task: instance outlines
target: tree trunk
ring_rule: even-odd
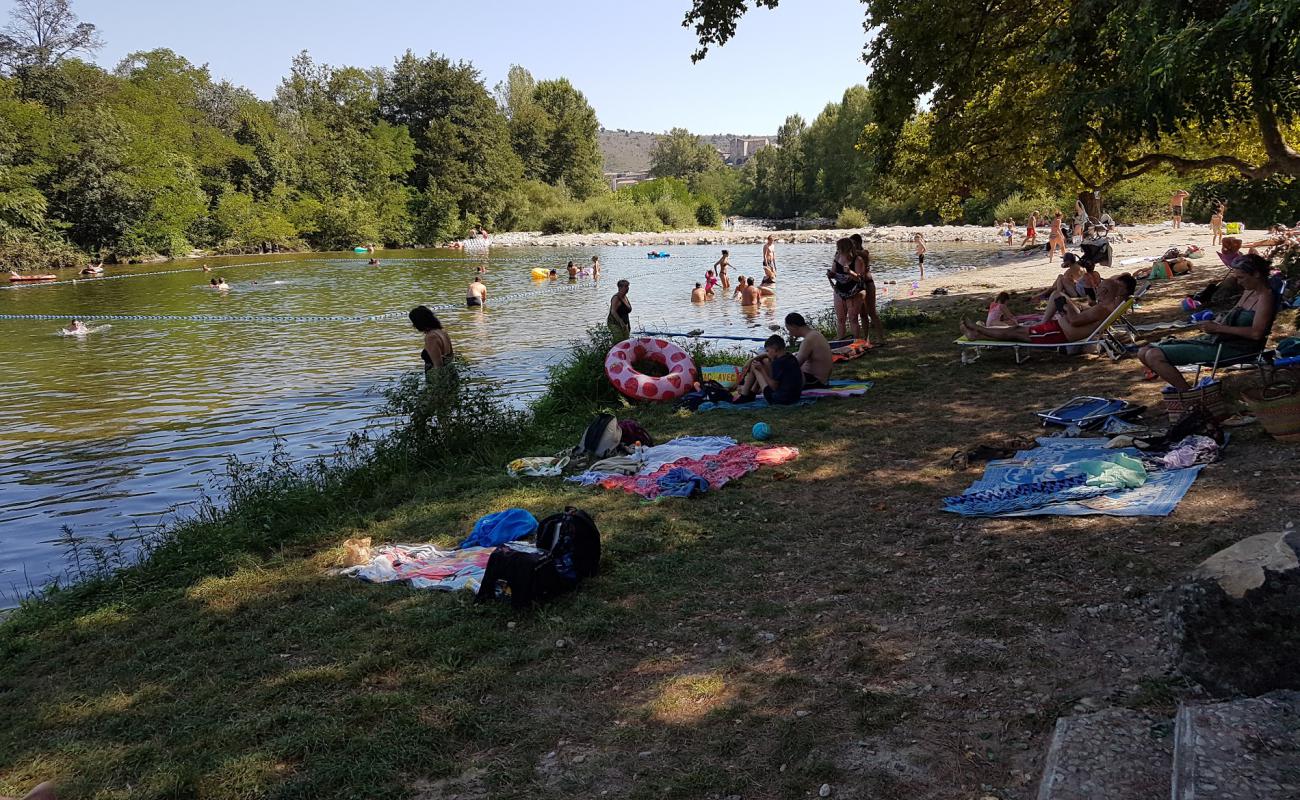
[[[1101,206],[1100,191],[1086,191],[1079,193],[1077,197],[1082,203],[1090,219],[1094,220],[1099,218],[1101,214]]]

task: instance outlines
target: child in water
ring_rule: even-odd
[[[927,249],[923,234],[919,232],[914,235],[915,251],[918,262],[920,279],[924,281],[925,275],[925,270],[924,265]]]

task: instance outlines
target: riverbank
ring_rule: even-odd
[[[41,779],[56,778],[70,797],[250,797],[497,798],[773,798],[811,794],[830,783],[834,797],[1032,798],[1055,717],[1077,706],[1116,705],[1167,712],[1196,689],[1171,672],[1162,645],[1161,589],[1205,556],[1253,531],[1282,529],[1292,510],[1257,500],[1251,487],[1292,485],[1297,446],[1276,444],[1255,426],[1236,430],[1226,462],[1209,468],[1168,518],[961,519],[939,511],[939,498],[962,491],[980,472],[953,467],[951,455],[977,442],[1040,434],[1033,412],[1078,394],[1107,394],[1156,405],[1158,389],[1132,360],[1043,356],[1019,367],[993,353],[968,368],[957,365],[955,319],[987,301],[973,291],[928,325],[894,334],[888,345],[841,368],[839,375],[875,381],[868,395],[785,412],[679,415],[660,407],[625,408],[600,392],[598,347],[557,375],[543,413],[482,435],[431,443],[448,461],[399,460],[340,481],[252,482],[239,515],[212,519],[138,569],[25,606],[0,626],[0,791],[18,793]],[[528,614],[392,585],[369,585],[331,576],[347,537],[455,544],[484,513],[519,506],[541,516],[568,504],[594,512],[605,543],[602,574],[579,592]],[[656,437],[721,434],[745,440],[755,420],[772,424],[775,444],[798,446],[800,459],[690,500],[655,503],[553,481],[508,479],[500,466],[508,456],[551,453],[574,442],[590,413],[601,405],[638,420]],[[1204,281],[1199,275],[1152,289],[1138,321],[1178,316],[1177,299]]]
[[[738,230],[703,229],[642,233],[543,234],[539,232],[510,232],[493,234],[491,242],[494,247],[542,246],[555,247],[627,246],[714,245],[746,245],[763,243],[770,234],[778,243],[823,244],[832,245],[841,238],[860,232],[867,244],[889,242],[910,243],[918,232],[923,234],[928,243],[973,243],[994,246],[1001,244],[995,227],[966,225],[870,226],[859,229],[769,230],[748,226]],[[1188,224],[1180,231],[1172,231],[1167,224],[1121,226],[1116,232],[1129,241],[1153,246],[1160,241],[1192,237],[1209,241],[1209,226]],[[1048,226],[1039,228],[1039,242],[1045,244]],[[1018,244],[1023,232],[1022,228],[1016,240]]]

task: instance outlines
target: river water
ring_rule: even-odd
[[[726,298],[692,306],[688,295],[720,253],[715,246],[662,247],[672,258],[647,260],[644,248],[497,248],[488,258],[451,251],[383,251],[379,266],[368,266],[364,254],[319,254],[210,259],[211,276],[193,262],[117,268],[100,278],[0,288],[0,409],[0,607],[66,570],[66,555],[57,541],[65,527],[78,537],[133,536],[188,514],[204,489],[220,494],[213,481],[231,455],[246,459],[266,454],[278,437],[293,458],[328,454],[352,432],[370,425],[381,402],[374,389],[419,366],[420,339],[404,316],[416,304],[453,306],[437,311],[459,352],[521,401],[543,389],[546,370],[588,326],[603,323],[616,280],[630,280],[634,329],[682,331],[701,328],[714,335],[763,336],[791,310],[813,315],[831,305],[824,273],[833,249],[819,244],[778,246],[778,297],[751,311]],[[934,280],[914,290],[915,266],[909,245],[883,245],[872,249],[883,300],[928,291]],[[932,278],[988,262],[991,247],[932,246],[926,268]],[[532,281],[528,272],[535,267],[563,269],[568,259],[587,265],[594,254],[603,260],[601,280]],[[465,309],[463,296],[476,264],[487,264],[488,309]],[[730,247],[733,274],[761,274],[759,245]],[[142,319],[90,320],[93,334],[73,338],[58,332],[72,316],[115,315]],[[206,285],[213,274],[225,277],[231,288],[219,293]],[[314,319],[390,314],[378,320]]]

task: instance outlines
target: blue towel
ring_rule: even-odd
[[[516,508],[488,514],[477,521],[470,535],[459,545],[460,549],[471,547],[492,547],[527,537],[536,531],[539,524],[533,515],[525,510]]]
[[[704,493],[711,487],[706,479],[685,467],[677,467],[670,470],[656,480],[659,490],[659,496],[689,497],[697,493]]]
[[[747,403],[715,402],[704,402],[695,411],[702,412],[714,410],[762,410],[770,408],[792,408],[809,405],[815,402],[815,398],[804,398],[794,404],[782,405],[770,405],[765,398],[759,397],[752,401]]]

